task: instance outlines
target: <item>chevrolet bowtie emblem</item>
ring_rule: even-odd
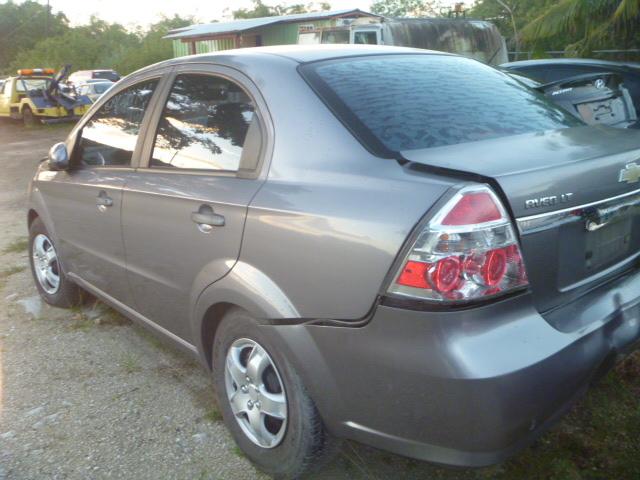
[[[619,178],[619,182],[625,182],[630,184],[633,183],[637,183],[640,179],[640,167],[636,162],[627,164],[625,168],[620,171]]]

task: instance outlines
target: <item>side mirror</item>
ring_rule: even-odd
[[[50,150],[48,156],[48,165],[51,170],[64,170],[68,169],[69,165],[69,158],[67,149],[65,143],[60,142],[54,145]]]

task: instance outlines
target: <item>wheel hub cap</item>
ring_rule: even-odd
[[[244,433],[253,443],[264,448],[273,448],[281,442],[286,430],[287,418],[287,400],[282,381],[274,362],[263,347],[253,340],[243,338],[235,341],[230,347],[226,357],[225,380],[227,395],[231,408],[236,420]]]
[[[60,274],[59,265],[56,252],[52,242],[45,234],[38,234],[34,239],[32,245],[32,254],[34,269],[39,284],[44,291],[49,294],[54,294],[58,291],[60,284]]]

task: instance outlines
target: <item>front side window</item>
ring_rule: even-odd
[[[104,104],[83,127],[78,146],[78,159],[81,166],[130,166],[143,118],[157,84],[158,80],[152,79],[128,88],[115,95]]]
[[[199,74],[185,74],[177,76],[170,93],[158,126],[154,149],[150,166],[155,167],[223,171],[238,171],[247,132],[254,117],[255,106],[248,94],[239,86],[233,82],[221,77]]]
[[[22,78],[17,81],[16,86],[16,92],[23,92],[43,89],[47,89],[49,85],[51,80],[47,78]]]
[[[456,56],[428,54],[409,55],[374,55],[311,63],[301,68],[302,74],[348,128],[371,150],[383,156],[396,156],[397,152],[457,144],[504,136],[571,127],[582,123],[538,93],[528,88],[510,76],[476,61]]]

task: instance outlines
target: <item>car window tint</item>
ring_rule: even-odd
[[[131,87],[119,93],[107,101],[84,126],[81,133],[78,157],[81,165],[90,166],[129,166],[135,149],[141,124],[147,107],[157,84],[157,80],[149,80]]]
[[[159,123],[152,158],[150,163],[151,167],[166,167],[170,168],[231,171],[238,170],[245,140],[249,126],[253,119],[255,107],[252,100],[242,88],[233,82],[220,77],[209,75],[185,74],[177,77],[170,93]]]
[[[456,56],[415,54],[417,55],[370,56],[311,63],[301,69],[302,73],[347,126],[372,150],[388,156],[395,152],[470,142],[489,138],[568,127],[582,123],[543,97],[506,74],[476,61]]]

